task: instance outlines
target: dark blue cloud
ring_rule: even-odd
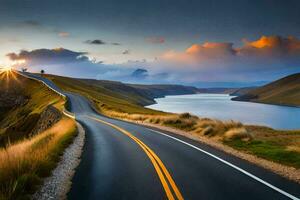
[[[85,43],[95,45],[103,45],[107,43],[105,42],[104,41],[99,39],[98,39],[94,39],[96,40],[86,40]]]
[[[88,57],[86,56],[87,52],[77,52],[69,50],[62,48],[59,48],[55,49],[38,49],[30,51],[22,50],[18,53],[8,53],[7,56],[8,56],[10,60],[15,61],[22,60],[26,60],[27,64],[35,65],[38,64],[57,64],[70,63],[88,61]]]

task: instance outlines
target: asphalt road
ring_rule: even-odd
[[[87,132],[85,145],[81,163],[76,171],[71,189],[68,195],[68,199],[151,199],[223,199],[242,199],[246,200],[261,199],[267,200],[288,199],[298,199],[300,195],[300,185],[290,181],[269,171],[201,143],[168,132],[152,129],[142,126],[105,117],[96,113],[85,98],[75,94],[66,93],[71,103],[71,111],[75,113],[77,120],[83,125]],[[54,84],[44,78],[36,77],[55,89],[60,90]]]

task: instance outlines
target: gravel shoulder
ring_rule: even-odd
[[[52,175],[44,180],[43,184],[40,188],[32,197],[32,199],[37,200],[48,200],[52,199],[57,200],[61,200],[66,199],[68,191],[70,190],[72,177],[74,176],[75,170],[78,165],[79,165],[85,139],[85,132],[82,126],[77,122],[78,134],[71,145],[65,149],[65,151],[61,159],[56,168],[52,171]]]

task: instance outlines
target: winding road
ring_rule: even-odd
[[[285,199],[300,199],[300,185],[293,182],[262,168],[206,145],[172,133],[142,126],[102,116],[93,110],[87,99],[76,94],[65,93],[58,88],[49,80],[39,76],[26,73],[26,75],[42,81],[54,90],[64,94],[68,97],[71,105],[71,112],[75,113],[77,119],[84,127],[86,131],[86,141],[81,162],[76,171],[68,198],[72,200],[89,199],[140,199],[144,200],[151,199],[194,199],[198,200],[235,199],[251,200],[256,199],[270,200]]]

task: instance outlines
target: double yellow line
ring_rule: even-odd
[[[149,158],[155,169],[158,175],[164,189],[169,200],[176,200],[174,199],[182,200],[184,199],[173,179],[165,166],[158,156],[145,144],[140,140],[129,132],[111,123],[102,120],[97,118],[88,116],[91,119],[102,123],[110,126],[121,132],[129,137],[137,143],[143,150]],[[172,193],[171,189],[172,189],[174,193]]]

